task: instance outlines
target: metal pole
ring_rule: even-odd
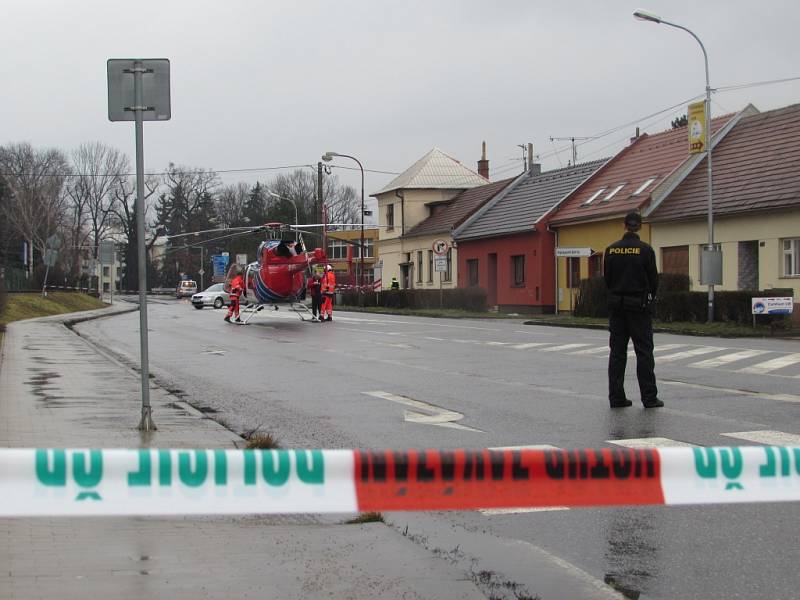
[[[315,212],[314,214],[315,222],[320,223],[323,217],[322,213],[323,201],[323,172],[322,168],[323,166],[321,161],[319,161],[317,167],[317,203],[315,207]]]
[[[364,197],[364,174],[363,167],[359,161],[357,161],[361,170],[361,228],[360,251],[360,289],[363,290],[364,282],[364,258],[365,250],[364,227],[365,195]]]
[[[661,19],[663,24],[683,30],[690,34],[699,44],[703,54],[705,71],[706,87],[705,117],[706,125],[707,182],[708,196],[707,206],[708,234],[708,252],[714,251],[713,208],[713,192],[712,159],[711,118],[711,93],[707,52],[702,42],[696,34],[687,28]],[[714,322],[714,284],[708,283],[708,322]]]
[[[200,247],[201,260],[200,261],[200,268],[201,288],[200,286],[201,291],[205,289],[204,282],[204,249],[202,245]]]
[[[156,429],[152,416],[149,394],[149,368],[147,302],[146,291],[146,270],[144,192],[143,127],[143,100],[142,77],[144,70],[141,61],[135,61],[134,66],[135,118],[137,195],[136,203],[138,265],[139,299],[140,333],[140,353],[141,393],[142,401],[141,418],[138,429],[144,431],[151,431]]]

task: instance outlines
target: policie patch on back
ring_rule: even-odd
[[[608,249],[608,254],[618,254],[622,255],[635,254],[637,255],[641,254],[641,248],[637,247],[612,247]]]

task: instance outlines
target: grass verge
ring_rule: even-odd
[[[10,322],[26,319],[96,309],[106,306],[102,301],[82,293],[64,292],[49,292],[46,298],[37,293],[29,293],[9,294],[7,306],[0,316],[0,329]]]
[[[377,522],[384,523],[384,519],[383,515],[379,512],[367,512],[359,514],[357,517],[345,521],[345,524],[361,524]]]

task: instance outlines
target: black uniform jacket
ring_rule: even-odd
[[[641,241],[638,235],[632,232],[626,232],[622,239],[612,244],[605,250],[604,263],[604,277],[609,293],[609,304],[633,309],[635,303],[640,307],[645,307],[650,299],[655,298],[658,286],[658,275],[654,251],[650,245]]]

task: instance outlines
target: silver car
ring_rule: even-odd
[[[217,309],[230,304],[230,295],[224,291],[223,284],[219,283],[210,286],[202,292],[194,294],[191,299],[192,305],[197,309],[201,309],[207,306],[212,306]]]

